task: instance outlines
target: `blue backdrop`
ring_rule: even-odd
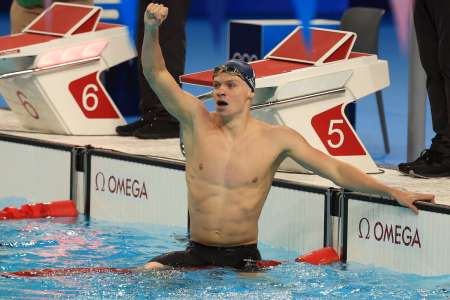
[[[221,1],[226,1],[225,10],[225,17],[230,18],[295,18],[294,10],[291,1],[287,0],[278,1],[270,0],[249,0],[245,1],[239,0],[218,0]],[[348,0],[317,0],[317,11],[318,15],[326,16],[333,15],[340,15],[345,8],[350,4]],[[207,1],[218,1],[216,0],[191,0],[191,4],[190,17],[207,17],[209,13],[207,7]],[[303,0],[295,0],[299,2]]]
[[[287,18],[294,17],[291,2],[287,0],[278,1],[270,0],[227,0],[226,16],[235,18],[240,17],[282,17]],[[365,6],[389,8],[388,0],[318,0],[318,11],[319,15],[339,15],[346,6]],[[207,12],[206,7],[206,1],[217,1],[215,0],[191,0],[191,17],[205,17]],[[0,0],[0,12],[5,13],[9,10],[11,0]],[[137,7],[134,4],[137,0],[124,0],[127,4],[131,4],[130,7]]]

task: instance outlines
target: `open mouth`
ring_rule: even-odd
[[[217,106],[221,107],[229,105],[228,104],[228,103],[222,100],[218,100],[217,102]]]

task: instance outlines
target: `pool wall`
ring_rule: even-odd
[[[299,186],[288,181],[274,180],[273,185],[269,193],[259,221],[259,241],[263,242],[275,247],[280,247],[290,251],[299,255],[326,246],[329,242],[327,235],[328,229],[331,225],[328,212],[329,207],[327,198],[328,190],[309,186]]]
[[[73,199],[72,188],[72,151],[73,147],[59,144],[1,134],[0,135],[0,168],[1,172],[0,187],[0,208],[1,206],[1,199],[10,198],[22,198],[32,202],[47,202],[51,201]]]
[[[393,202],[356,193],[345,193],[340,201],[344,216],[342,232],[345,236],[343,240],[342,255],[343,260],[378,266],[406,273],[419,273],[423,275],[437,275],[450,274],[450,231],[450,210],[448,206],[423,204],[418,204],[420,212],[417,216]]]
[[[101,151],[88,151],[87,158],[87,180],[86,197],[89,209],[88,213],[90,217],[105,220],[118,220],[122,222],[140,222],[163,225],[169,225],[187,227],[188,218],[187,213],[186,188],[183,165],[179,163],[168,163],[163,160],[141,158]]]
[[[275,247],[281,247],[299,254],[330,245],[337,249],[343,262],[355,262],[407,273],[426,275],[437,275],[450,274],[450,232],[450,206],[418,203],[420,212],[417,217],[409,210],[399,206],[396,202],[378,197],[350,192],[326,186],[315,186],[298,182],[276,179],[269,194],[259,222],[259,240]],[[41,202],[71,198],[76,201],[79,210],[92,218],[119,222],[148,223],[188,227],[188,214],[184,173],[184,162],[152,157],[137,156],[118,152],[43,142],[33,139],[16,137],[0,134],[0,163],[3,171],[0,183],[0,199],[8,197],[24,197],[34,202]]]

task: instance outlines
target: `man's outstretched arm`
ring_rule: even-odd
[[[342,162],[327,155],[309,145],[303,137],[292,129],[284,128],[283,141],[286,146],[285,154],[299,163],[317,174],[330,180],[336,184],[350,190],[360,192],[371,194],[376,194],[394,199],[400,204],[411,209],[414,213],[418,213],[418,208],[413,204],[417,201],[426,201],[434,203],[434,195],[430,194],[424,194],[400,190],[386,185],[346,163]]]
[[[193,96],[183,91],[168,71],[165,64],[159,42],[159,27],[168,16],[168,8],[160,4],[150,3],[147,8],[144,18],[145,33],[142,48],[142,65],[144,75],[151,87],[169,113],[178,119],[182,124],[190,121],[195,110],[201,107],[201,103]]]

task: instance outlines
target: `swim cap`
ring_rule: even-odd
[[[233,73],[238,76],[246,82],[254,93],[255,87],[255,74],[250,64],[248,64],[245,62],[237,60],[230,60],[225,63],[215,68],[214,69],[213,77],[214,76],[221,72],[228,73]]]

